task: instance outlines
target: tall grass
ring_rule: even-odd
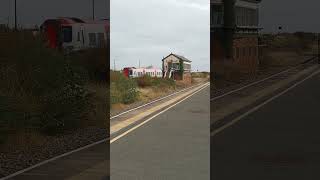
[[[110,71],[110,100],[111,104],[115,104],[120,103],[127,104],[132,103],[137,100],[138,96],[137,84],[135,80],[127,78],[121,73],[116,71]]]
[[[316,38],[314,34],[310,33],[301,32],[297,32],[292,34],[286,33],[274,36],[270,35],[265,35],[261,37],[263,41],[265,41],[268,46],[268,48],[270,48],[273,50],[284,51],[282,50],[290,51],[294,51],[298,53],[302,53],[310,49],[312,44],[316,43]]]
[[[176,88],[176,84],[174,80],[170,79],[156,78],[148,76],[144,76],[136,78],[128,78],[124,76],[121,72],[115,71],[110,71],[110,83],[111,81],[110,94],[111,104],[118,104],[116,103],[128,104],[132,103],[138,100],[139,98],[139,93],[138,88],[146,88],[150,87],[158,90],[161,89],[165,90],[170,88],[172,89]]]
[[[144,76],[136,78],[136,79],[138,86],[143,88],[146,87],[150,87],[150,86],[158,88],[165,87],[175,87],[175,81],[173,79],[169,79],[157,78],[146,75],[147,76]]]
[[[195,72],[191,73],[192,78],[206,78],[211,75],[210,74],[209,72],[208,72]]]
[[[109,52],[107,48],[93,48],[95,49],[84,50],[86,51],[71,54],[71,62],[72,62],[80,67],[84,68],[84,69],[87,73],[88,77],[90,81],[102,82],[106,82],[107,80],[108,74],[108,60]]]
[[[5,139],[6,132],[10,130],[18,131],[28,129],[32,129],[46,134],[53,135],[71,129],[78,127],[81,119],[85,118],[91,109],[88,93],[84,87],[88,74],[83,68],[71,62],[71,58],[64,56],[55,50],[49,49],[45,47],[41,37],[35,37],[29,32],[22,32],[11,32],[7,33],[7,38],[2,39],[0,43],[0,119],[0,134],[2,131],[2,139]]]

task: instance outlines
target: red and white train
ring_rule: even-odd
[[[127,67],[123,69],[123,73],[126,77],[133,78],[145,76],[147,75],[148,76],[162,78],[163,74],[161,69],[156,68],[152,67],[148,68],[139,68],[131,67]]]
[[[67,49],[65,50],[76,51],[91,48],[103,47],[106,46],[109,39],[110,23],[108,19],[97,20],[97,21],[84,20],[77,18],[60,17],[62,18],[50,19],[46,20],[41,26],[41,30],[46,36],[48,43],[49,47],[54,48]]]

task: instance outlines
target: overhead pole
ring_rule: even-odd
[[[14,9],[15,16],[14,14],[15,18],[14,16],[15,22],[15,29],[17,32],[17,0],[14,0],[14,7],[15,11]]]
[[[95,0],[92,0],[92,19],[95,20]]]

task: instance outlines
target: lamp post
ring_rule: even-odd
[[[95,0],[92,0],[92,19],[95,20]]]
[[[14,1],[14,5],[15,11],[14,9],[15,14],[15,18],[14,16],[15,22],[15,29],[17,32],[17,1],[16,0]]]

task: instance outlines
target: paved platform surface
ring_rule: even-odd
[[[215,135],[211,139],[211,180],[230,180],[235,179],[258,180],[281,180],[288,179],[292,180],[311,179],[320,179],[320,76],[319,74],[306,81],[285,94],[267,104],[257,111],[245,117],[238,122]]]
[[[153,179],[178,180],[206,180],[210,179],[210,133],[210,87],[207,87],[174,107],[156,117],[147,123],[111,144],[111,167],[110,171],[112,180],[149,180]]]

